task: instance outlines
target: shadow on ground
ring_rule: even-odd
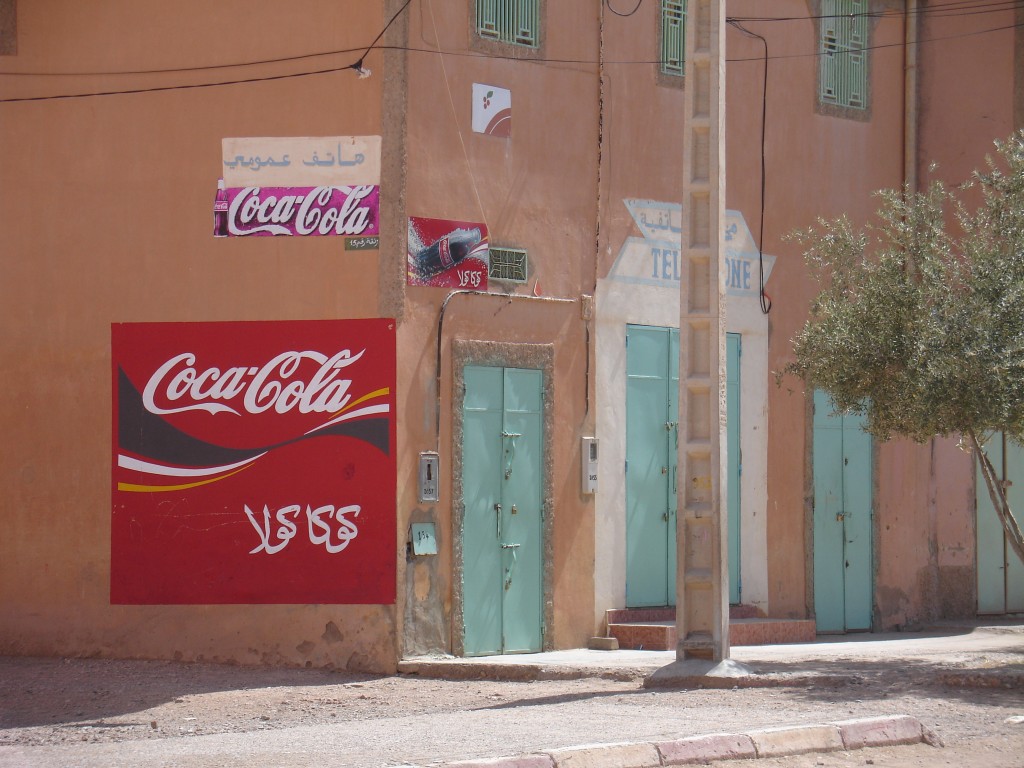
[[[31,657],[0,657],[0,729],[96,721],[143,711],[190,696],[226,691],[240,691],[281,687],[340,685],[376,679],[372,676],[318,669],[272,668],[161,661],[131,661],[92,659],[43,659]]]

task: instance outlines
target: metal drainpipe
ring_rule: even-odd
[[[907,0],[904,15],[905,26],[904,97],[903,144],[904,184],[911,193],[917,192],[918,188],[917,170],[918,72],[917,62],[918,58],[918,0]]]
[[[601,259],[602,212],[603,198],[602,194],[605,117],[605,5],[602,1],[599,7],[598,96],[598,122],[596,184],[595,253],[594,258],[590,316],[585,318],[586,369],[585,374],[585,421],[590,418],[591,408],[590,392],[591,382],[591,349],[592,343],[591,324],[597,297],[599,266]]]

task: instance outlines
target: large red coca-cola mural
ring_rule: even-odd
[[[113,324],[113,458],[111,562],[111,602],[121,604],[318,603],[391,604],[395,598],[395,325],[393,320]]]

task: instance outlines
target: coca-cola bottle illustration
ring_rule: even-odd
[[[482,236],[480,228],[466,229],[459,228],[449,233],[433,244],[419,251],[413,258],[413,268],[420,279],[428,280],[456,265],[464,259],[481,240]]]
[[[218,179],[217,189],[214,206],[214,237],[228,237],[228,213],[229,205],[224,180]]]

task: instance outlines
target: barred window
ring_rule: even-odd
[[[489,279],[501,280],[520,283],[526,283],[528,275],[527,251],[522,249],[502,248],[490,247],[489,252]]]
[[[686,0],[661,0],[661,31],[660,52],[661,70],[664,74],[680,76],[684,75],[685,55],[685,38]]]
[[[819,56],[819,102],[824,104],[857,109],[867,109],[868,0],[822,0],[821,8]]]
[[[540,0],[476,0],[477,33],[483,38],[505,43],[535,48],[539,46]]]

